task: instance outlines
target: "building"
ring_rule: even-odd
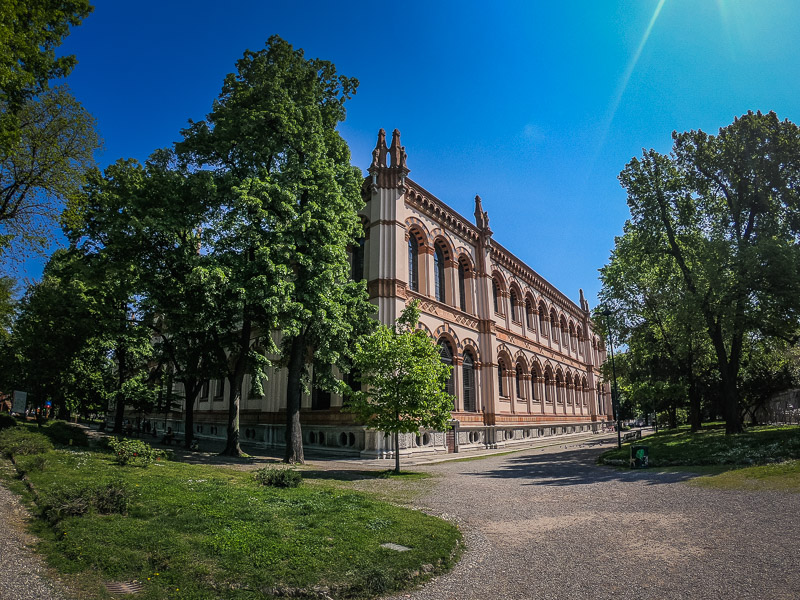
[[[408,177],[407,156],[396,129],[389,147],[381,129],[362,191],[365,204],[362,215],[366,237],[352,250],[353,277],[367,279],[370,297],[378,307],[378,319],[387,325],[394,322],[410,299],[419,299],[422,326],[440,346],[443,360],[454,367],[449,390],[456,398],[452,431],[401,436],[401,453],[464,451],[529,443],[532,437],[595,431],[612,418],[609,388],[601,383],[599,369],[605,358],[605,349],[591,322],[588,303],[580,291],[580,305],[574,303],[494,239],[480,197],[475,197],[475,223],[464,218]],[[341,411],[342,398],[316,389],[303,402],[302,419],[305,448],[370,457],[393,457],[392,437],[357,426],[350,414]],[[243,398],[241,409],[242,440],[273,446],[284,445],[285,376],[276,369],[267,380],[264,397]],[[196,437],[224,437],[227,407],[222,381],[205,387],[195,407]],[[167,419],[176,432],[183,430],[180,412]]]

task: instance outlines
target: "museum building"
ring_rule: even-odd
[[[393,324],[409,301],[419,300],[420,325],[440,347],[442,360],[454,368],[447,389],[456,399],[452,414],[452,429],[447,432],[424,431],[400,436],[400,454],[456,452],[528,444],[538,437],[596,431],[612,420],[609,386],[601,381],[599,368],[605,359],[605,348],[599,335],[594,332],[588,304],[581,289],[577,305],[494,239],[479,195],[475,199],[475,222],[467,220],[408,177],[407,156],[396,129],[389,147],[381,129],[362,190],[365,206],[361,212],[365,235],[351,251],[353,278],[366,280],[370,297],[378,308],[377,318],[384,324]],[[305,449],[367,457],[392,458],[395,450],[392,437],[356,424],[352,414],[342,411],[342,397],[314,388],[303,400],[301,418]],[[244,381],[240,420],[242,441],[272,447],[284,446],[285,433],[286,370],[275,367],[270,372],[261,397],[248,397],[249,375]],[[224,438],[228,406],[224,381],[212,381],[203,388],[195,406],[195,436],[199,438]],[[182,410],[168,414],[167,422],[177,432],[182,433]]]

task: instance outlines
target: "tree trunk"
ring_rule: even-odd
[[[286,446],[284,462],[289,463],[304,463],[304,456],[302,440],[302,433],[300,419],[300,413],[302,393],[302,376],[305,363],[305,338],[303,334],[299,334],[292,339],[290,347],[288,366],[286,423]]]
[[[198,394],[201,384],[196,380],[183,380],[185,400],[185,431],[184,448],[191,449],[193,440],[194,426],[194,402]]]
[[[243,455],[239,442],[240,416],[241,384],[243,377],[238,377],[235,371],[232,376],[228,377],[229,384],[229,405],[226,447],[219,455],[239,457]]]
[[[121,341],[118,341],[117,349],[118,369],[118,386],[113,433],[122,433],[125,407],[124,395],[122,390],[125,379],[126,361],[126,352],[124,346]]]
[[[394,435],[395,455],[395,473],[400,475],[400,456],[399,437],[399,433],[395,431]]]

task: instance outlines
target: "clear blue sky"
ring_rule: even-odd
[[[465,216],[472,216],[475,193],[482,196],[496,239],[576,301],[581,286],[593,305],[599,288],[598,275],[628,215],[625,196],[616,178],[627,162],[644,148],[669,151],[672,130],[702,129],[712,133],[748,110],[773,111],[800,124],[800,3],[795,0],[659,0],[539,2],[427,2],[145,1],[96,0],[95,12],[68,37],[62,48],[80,61],[67,83],[95,118],[106,144],[99,158],[103,166],[123,156],[143,160],[155,149],[175,142],[188,119],[202,119],[243,50],[261,48],[268,37],[276,33],[311,56],[333,61],[341,73],[361,80],[341,132],[350,145],[354,164],[367,169],[378,128],[401,130],[412,178]],[[29,274],[36,277],[41,266],[32,265]]]

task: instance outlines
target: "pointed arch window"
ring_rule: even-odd
[[[538,379],[535,371],[532,370],[531,379],[531,401],[533,402],[537,401],[536,392],[536,386]]]
[[[419,292],[419,278],[418,263],[419,247],[418,242],[412,235],[409,239],[408,252],[408,257],[409,289],[416,292]]]
[[[522,379],[523,379],[522,367],[518,364],[516,367],[515,380],[516,378],[516,393],[517,397],[522,398],[524,394],[523,393]]]
[[[498,386],[499,396],[504,396],[504,387],[503,383],[504,367],[502,361],[498,363]]]
[[[462,311],[466,311],[466,274],[464,264],[459,261],[458,268],[459,299],[459,306]]]
[[[434,263],[435,297],[437,301],[444,303],[445,301],[445,264],[444,255],[441,247],[437,244],[434,251]]]
[[[463,391],[463,398],[464,410],[468,412],[476,412],[475,384],[474,363],[471,352],[467,350],[464,353],[462,369]]]
[[[552,393],[550,389],[551,384],[551,380],[549,372],[545,372],[544,379],[544,388],[545,402],[551,405],[552,401]]]
[[[514,289],[510,289],[509,298],[510,316],[513,321],[518,321],[517,306],[518,302],[517,301],[517,295]]]
[[[493,279],[492,284],[493,297],[494,309],[495,313],[499,313],[500,309],[499,299],[500,293],[499,286],[497,280]]]
[[[440,356],[442,363],[452,368],[444,389],[448,394],[453,395],[455,394],[454,386],[453,361],[453,351],[448,341],[443,339],[439,341]]]

